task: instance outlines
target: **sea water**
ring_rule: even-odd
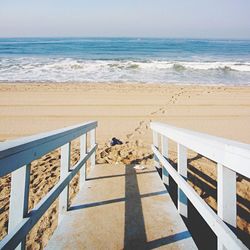
[[[244,40],[216,40],[141,38],[0,38],[0,82],[93,82],[100,83],[104,82],[123,83],[163,83],[208,84],[220,84],[243,85],[250,84],[250,41]]]

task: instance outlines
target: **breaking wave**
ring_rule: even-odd
[[[228,61],[222,62],[175,61],[153,60],[135,61],[137,60],[88,60],[73,58],[56,58],[34,57],[8,57],[4,58],[0,58],[0,82],[17,82],[21,81],[26,82],[112,82],[152,82],[167,83],[171,82],[176,83],[183,83],[187,82],[192,83],[201,83],[250,84],[250,62],[232,62]]]

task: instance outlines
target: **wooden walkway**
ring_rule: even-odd
[[[97,146],[95,138],[96,121],[88,122],[49,132],[5,142],[0,144],[0,178],[11,173],[11,190],[9,206],[8,227],[8,233],[0,242],[0,249],[24,249],[26,244],[26,237],[32,228],[46,212],[55,200],[59,198],[58,210],[60,217],[60,224],[48,245],[47,249],[152,249],[156,248],[187,249],[196,249],[195,245],[179,214],[187,216],[187,201],[191,202],[217,237],[218,249],[226,248],[232,250],[248,249],[237,237],[231,228],[236,228],[237,215],[236,182],[236,173],[250,178],[250,145],[171,126],[166,124],[154,122],[150,123],[153,134],[153,141],[152,150],[155,158],[155,166],[162,166],[163,180],[161,180],[155,168],[149,168],[144,171],[136,172],[134,166],[102,165],[95,166],[95,153]],[[196,192],[186,180],[188,163],[187,154],[188,149],[206,157],[217,163],[217,215],[210,207]],[[41,200],[33,209],[29,210],[30,167],[32,162],[58,148],[61,148],[60,180]],[[82,188],[67,214],[65,210],[68,206],[68,195],[67,188],[71,180],[80,172],[80,181]],[[161,181],[169,185],[169,175],[178,186],[177,198],[178,213]],[[70,163],[71,147],[71,142],[78,137],[80,141],[80,159],[73,167]],[[168,139],[177,143],[177,171],[168,160]],[[85,164],[90,159],[91,173],[85,182]]]
[[[157,248],[166,249],[197,249],[197,248],[161,180],[155,168],[148,168],[141,171],[135,170],[133,165],[129,166],[109,165],[96,165],[91,171],[84,185],[71,206],[69,211],[65,214],[62,220],[48,244],[47,249],[153,249]]]

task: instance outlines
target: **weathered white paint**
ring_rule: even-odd
[[[93,147],[96,143],[96,136],[95,129],[94,129],[90,131],[90,146]],[[93,154],[90,159],[91,168],[92,167],[96,166],[95,165],[95,160],[96,162],[95,155],[96,154]]]
[[[180,144],[178,144],[177,147],[178,156],[177,167],[179,175],[183,177],[186,181],[187,177],[187,151],[186,147]],[[182,190],[178,186],[178,210],[181,215],[187,217],[187,198]]]
[[[98,122],[91,122],[55,131],[13,141],[0,143],[0,176],[4,175],[12,172],[11,186],[10,205],[8,234],[0,243],[0,249],[12,249],[24,247],[24,239],[31,229],[43,215],[51,205],[58,197],[60,194],[59,203],[59,207],[60,211],[66,210],[68,205],[68,196],[67,191],[69,183],[87,161],[96,151],[97,145],[92,143],[92,146],[89,151],[84,154],[81,154],[81,158],[77,164],[69,171],[70,163],[70,141],[96,128]],[[62,151],[61,160],[61,173],[60,180],[42,199],[28,214],[28,200],[29,190],[30,162],[55,149],[61,146]],[[19,165],[24,162],[28,164],[24,166]]]
[[[62,180],[66,178],[69,172],[70,168],[70,163],[71,147],[71,143],[69,142],[67,143],[61,147],[61,161],[60,176],[60,180]],[[64,213],[68,210],[69,189],[69,185],[67,185],[63,191],[61,193],[59,197],[59,222],[60,222],[62,218]]]
[[[217,164],[217,207],[218,215],[222,220],[231,225],[235,227],[236,227],[237,212],[236,195],[236,173],[220,164]],[[219,239],[218,244],[218,249],[225,249]]]
[[[30,173],[30,164],[28,164],[18,169],[11,173],[11,190],[10,197],[9,214],[8,229],[8,233],[15,229],[16,226],[22,221],[25,216],[27,216],[28,210],[29,193]],[[20,243],[16,249],[24,249],[25,243],[25,239],[22,239],[24,240]]]
[[[150,125],[153,132],[156,131],[160,134],[165,136],[174,141],[181,144],[194,151],[216,162],[228,167],[230,169],[245,176],[250,176],[250,157],[250,145],[248,144],[238,142],[217,137],[180,128],[175,127],[161,123],[153,122]]]
[[[86,134],[82,134],[84,135],[80,136],[80,159],[84,158],[85,154],[86,156],[87,148],[87,139]],[[79,180],[80,186],[80,190],[85,182],[86,176],[86,165],[84,164],[80,171],[80,182]]]
[[[162,154],[167,160],[169,156],[168,155],[168,138],[164,136],[162,136],[161,139],[161,146]],[[164,184],[169,185],[169,175],[166,169],[167,168],[162,167],[162,179]]]
[[[159,137],[157,132],[153,131],[153,145],[158,148],[159,148]],[[159,163],[159,161],[155,155],[154,156],[154,162],[155,166],[159,169],[161,167]]]
[[[8,141],[0,143],[0,177],[12,172],[18,168],[28,164],[33,161],[54,150],[82,135],[96,128],[97,126],[97,122],[90,122],[49,132],[23,138],[16,140]]]
[[[234,250],[247,249],[247,248],[236,236],[228,227],[207,204],[183,178],[179,174],[165,158],[153,144],[152,149],[154,153],[158,158],[163,165],[168,171],[171,176],[177,184],[182,190],[190,201],[201,215],[206,221],[206,222],[214,232],[220,240],[225,247],[230,250]]]
[[[22,240],[29,232],[33,226],[34,226],[47,210],[65,188],[78,172],[90,157],[96,151],[97,145],[89,150],[85,157],[76,164],[68,174],[64,180],[60,180],[41,200],[29,213],[28,216],[21,221],[14,230],[9,233],[0,243],[0,249],[14,249]]]
[[[152,148],[155,154],[163,165],[169,172],[169,173],[176,182],[179,188],[185,193],[187,197],[193,204],[217,236],[218,240],[218,249],[247,249],[237,238],[223,221],[235,227],[236,223],[236,172],[237,172],[249,178],[250,176],[250,168],[248,167],[250,164],[250,145],[213,136],[175,127],[160,123],[151,123],[153,134],[157,133],[173,140],[178,144],[178,174],[175,170],[169,163],[164,156],[160,154],[159,150],[152,144]],[[218,196],[218,215],[216,215],[210,207],[203,201],[186,181],[187,165],[186,148],[189,148],[196,152],[205,156],[218,163],[218,177],[217,181],[218,189],[217,188]],[[178,204],[179,211],[184,208]]]

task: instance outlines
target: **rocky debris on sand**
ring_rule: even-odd
[[[100,146],[97,152],[96,159],[98,164],[103,164],[107,163],[112,164],[118,164],[116,163],[128,165],[129,164],[151,164],[153,161],[153,157],[152,153],[149,148],[144,145],[143,144],[141,140],[136,140],[134,141],[127,141],[121,144],[117,144],[113,146],[109,146],[107,143],[103,146]]]

